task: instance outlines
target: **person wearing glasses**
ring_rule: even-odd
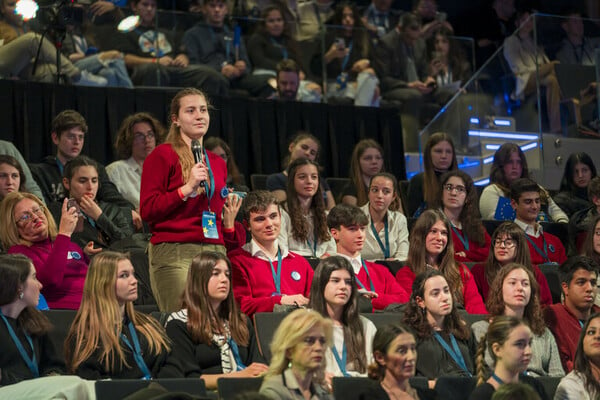
[[[302,400],[307,399],[329,400],[334,398],[324,386],[326,362],[325,352],[332,342],[332,322],[316,311],[307,309],[297,309],[285,317],[275,332],[271,346],[272,357],[270,365],[259,392],[266,397],[272,399]]]
[[[471,273],[473,276],[483,300],[487,301],[491,285],[499,270],[505,265],[512,263],[517,263],[526,267],[533,273],[540,288],[540,304],[545,305],[552,304],[552,296],[545,276],[536,265],[532,265],[529,251],[523,230],[519,226],[512,222],[504,222],[492,234],[489,252],[486,262],[474,265],[471,269]]]
[[[43,284],[42,293],[51,309],[78,309],[81,301],[84,283],[88,268],[88,256],[94,251],[92,242],[88,243],[84,250],[71,241],[71,236],[77,226],[78,218],[78,213],[75,207],[67,207],[68,199],[63,200],[61,218],[57,227],[53,217],[40,199],[34,195],[27,193],[14,192],[7,195],[0,204],[0,241],[9,254],[23,254],[32,260],[37,272],[38,280]]]
[[[491,240],[481,221],[479,210],[476,190],[471,177],[460,169],[445,173],[441,178],[441,184],[437,201],[441,209],[450,222],[454,248],[454,259],[459,262],[482,262],[488,257]]]
[[[129,116],[124,119],[119,129],[114,146],[120,159],[106,166],[106,171],[110,179],[124,198],[135,206],[135,210],[139,212],[141,177],[144,160],[164,138],[165,130],[162,124],[150,114],[145,112],[140,112]]]

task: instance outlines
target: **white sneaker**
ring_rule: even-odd
[[[88,86],[106,86],[108,82],[106,78],[96,75],[84,70],[80,71],[80,76],[78,80],[71,82],[75,85]]]

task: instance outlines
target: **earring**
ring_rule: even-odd
[[[24,297],[24,292],[20,291],[18,295],[19,299],[23,299]]]

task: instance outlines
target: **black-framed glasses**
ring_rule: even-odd
[[[517,242],[513,239],[508,238],[506,239],[495,239],[494,242],[494,247],[499,247],[502,245],[506,248],[510,248],[515,247],[516,243]]]
[[[443,187],[446,191],[451,193],[453,191],[459,194],[461,194],[466,193],[466,189],[465,186],[459,185],[445,184]]]

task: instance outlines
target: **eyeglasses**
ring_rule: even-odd
[[[451,193],[451,192],[455,191],[458,194],[462,194],[466,192],[466,190],[465,186],[459,185],[445,184],[443,187],[446,191]]]
[[[515,247],[516,243],[515,240],[511,239],[495,239],[494,242],[494,247],[500,247],[500,245],[502,245],[506,248],[510,248]]]
[[[307,346],[312,346],[318,341],[323,347],[326,343],[326,341],[325,337],[322,336],[318,337],[312,336],[308,336],[304,338],[303,341]]]
[[[40,206],[40,207],[33,208],[31,211],[27,211],[22,215],[18,218],[16,218],[16,223],[21,225],[23,226],[27,224],[31,221],[32,221],[35,216],[39,217],[44,216],[44,208]]]
[[[135,133],[133,137],[133,140],[136,142],[143,142],[146,140],[151,140],[155,139],[155,133],[153,132],[148,132],[147,134],[139,133]]]

